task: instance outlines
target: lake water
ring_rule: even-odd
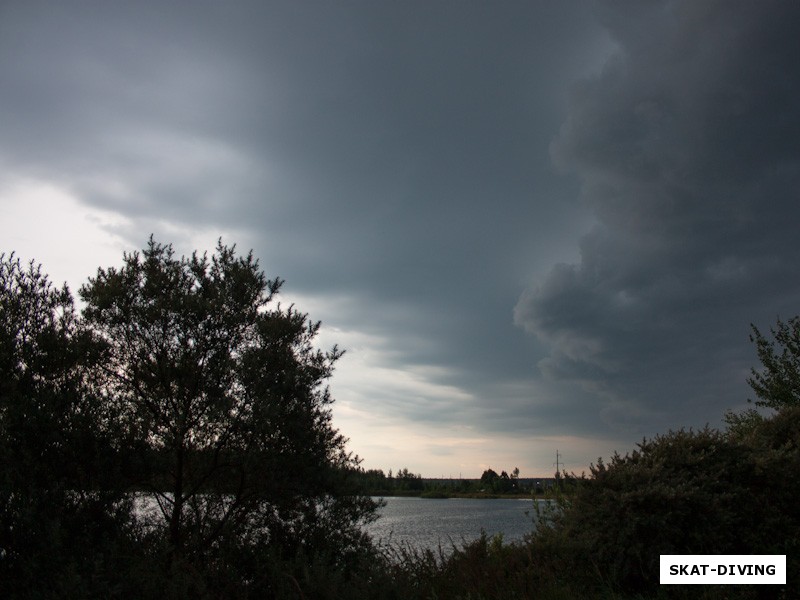
[[[464,541],[468,542],[479,538],[483,529],[489,537],[502,533],[505,542],[520,540],[534,529],[535,509],[532,499],[428,499],[416,497],[388,497],[384,499],[386,505],[379,510],[379,519],[366,527],[374,540],[380,544],[438,551],[439,546],[448,554],[454,544],[459,548]],[[151,495],[137,494],[135,498],[135,511],[139,517],[150,515],[160,518],[157,503]]]
[[[519,540],[525,535],[533,531],[535,514],[533,501],[529,499],[428,499],[413,497],[385,497],[386,506],[380,510],[380,518],[366,528],[377,542],[436,550],[440,544],[445,552],[451,548],[451,542],[460,547],[462,541],[471,541],[479,538],[482,529],[490,536],[502,532],[505,541]]]

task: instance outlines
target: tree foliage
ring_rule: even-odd
[[[206,254],[177,258],[171,246],[159,244],[151,238],[146,250],[125,255],[123,267],[102,269],[80,291],[87,325],[103,340],[105,353],[103,394],[147,451],[148,462],[136,486],[157,502],[149,526],[164,539],[170,568],[218,562],[224,553],[245,556],[256,550],[282,548],[282,552],[296,552],[306,538],[353,546],[362,541],[353,525],[371,516],[374,506],[366,499],[337,499],[340,471],[357,463],[344,449],[345,439],[332,427],[330,407],[332,400],[324,384],[341,352],[335,347],[325,353],[312,345],[320,326],[292,308],[271,305],[283,281],[264,277],[251,253],[241,257],[220,242],[210,259]],[[322,522],[332,526],[331,513],[340,520],[327,538],[316,533]]]
[[[480,479],[481,484],[490,490],[496,493],[508,493],[519,490],[518,481],[519,469],[515,467],[510,476],[504,469],[499,476],[491,467],[483,472]]]
[[[374,517],[376,503],[346,488],[345,474],[356,468],[359,460],[345,451],[345,438],[333,427],[327,382],[342,351],[335,347],[325,352],[314,345],[320,326],[290,306],[274,305],[283,281],[265,277],[251,253],[243,256],[220,242],[214,253],[177,258],[172,247],[151,240],[143,251],[123,255],[122,267],[101,268],[79,291],[86,307],[79,316],[68,289],[54,289],[38,267],[23,268],[13,257],[0,256],[0,580],[11,597],[268,597],[299,581],[301,564],[313,564],[346,579],[373,549],[360,524]]]
[[[90,581],[94,590],[104,589],[113,567],[96,562],[125,531],[128,521],[124,511],[128,506],[117,483],[119,474],[112,456],[111,432],[102,406],[90,390],[90,381],[100,355],[92,334],[81,326],[68,288],[55,289],[34,262],[24,269],[17,257],[2,255],[0,259],[0,579],[7,594],[33,589],[45,589],[55,597],[83,595]]]
[[[674,431],[641,442],[636,450],[623,456],[615,454],[607,465],[600,459],[591,469],[591,478],[582,479],[561,513],[556,513],[550,530],[542,533],[566,541],[581,572],[601,575],[610,587],[631,593],[654,592],[658,584],[660,554],[796,554],[800,537],[800,513],[796,500],[800,487],[791,474],[800,466],[800,410],[788,409],[755,427],[745,442],[708,428],[697,431]]]
[[[728,431],[720,432],[707,427],[699,431],[675,431],[641,442],[636,450],[623,456],[615,454],[608,465],[601,460],[591,468],[591,478],[578,480],[577,492],[566,500],[562,511],[551,516],[550,527],[543,527],[537,538],[558,546],[558,551],[580,564],[578,571],[601,573],[611,587],[637,593],[654,591],[659,578],[659,557],[663,554],[787,554],[790,585],[798,585],[800,537],[800,511],[796,500],[800,493],[800,486],[793,475],[800,467],[800,318],[796,317],[771,330],[773,339],[765,338],[754,325],[752,337],[762,366],[747,380],[757,396],[756,406],[778,411],[769,417],[754,409],[724,415]],[[746,590],[730,597],[750,597]]]
[[[789,407],[800,406],[800,317],[794,317],[787,322],[777,321],[776,328],[771,328],[772,340],[762,334],[758,328],[751,324],[752,331],[750,339],[755,345],[761,365],[759,369],[753,368],[747,381],[759,400],[754,401],[757,407],[778,410]],[[746,438],[754,429],[764,422],[764,412],[753,408],[737,412],[727,411],[723,417],[728,434],[735,438]]]
[[[753,325],[751,339],[754,343],[762,366],[760,370],[752,369],[752,376],[747,380],[759,399],[754,403],[758,406],[778,410],[784,407],[800,406],[800,317],[794,317],[787,322],[777,321],[776,329],[771,327],[772,341],[765,336]]]

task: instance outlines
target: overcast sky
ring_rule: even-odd
[[[143,247],[151,232],[183,253],[213,248],[217,237],[256,253],[266,274],[286,279],[283,296],[325,326],[319,342],[347,349],[332,380],[335,421],[367,468],[407,468],[427,476],[478,477],[488,466],[536,477],[553,473],[556,449],[569,470],[584,471],[593,460],[670,428],[718,425],[725,410],[741,408],[751,395],[745,379],[757,360],[748,336],[751,321],[764,330],[800,312],[800,63],[797,59],[800,3],[789,1],[489,1],[173,2],[160,0],[44,2],[0,1],[0,249],[38,260],[56,283],[67,281],[74,291],[101,266],[120,265],[123,252]]]

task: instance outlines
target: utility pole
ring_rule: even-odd
[[[555,461],[556,471],[555,475],[556,477],[556,482],[560,481],[560,477],[561,477],[560,473],[559,460],[560,455],[558,449],[556,451],[556,463]]]

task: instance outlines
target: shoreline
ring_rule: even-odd
[[[382,493],[367,492],[366,495],[373,497],[384,498],[401,498],[412,497],[435,500],[444,499],[511,499],[532,500],[545,499],[545,495],[533,495],[529,493],[507,494],[502,494],[478,492],[466,492],[462,493],[456,492],[451,493],[443,492],[393,492]]]

